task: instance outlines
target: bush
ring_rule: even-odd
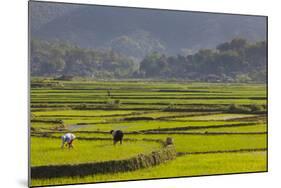
[[[244,106],[235,104],[231,104],[228,109],[227,111],[233,113],[250,113],[251,111],[251,109]]]
[[[60,80],[65,81],[69,81],[73,80],[74,77],[69,75],[63,75],[54,79],[55,80]]]
[[[227,111],[231,113],[256,113],[265,112],[265,107],[266,106],[262,105],[253,104],[245,106],[242,105],[232,104],[229,106]]]
[[[261,105],[253,104],[248,107],[250,108],[252,112],[261,112],[265,111],[264,105]]]
[[[121,103],[119,99],[115,99],[117,100],[114,100],[114,104],[116,105],[120,105]]]
[[[177,108],[176,104],[170,103],[165,110],[172,111],[172,110],[176,110]]]
[[[94,105],[82,103],[83,104],[76,105],[72,107],[72,109],[77,110],[88,110],[95,109],[95,106]]]
[[[106,104],[106,108],[119,108],[121,104],[121,101],[118,99],[116,99],[112,101],[110,100],[108,100]]]
[[[45,87],[51,88],[60,87],[64,87],[64,86],[63,84],[59,82],[49,81],[43,81],[41,82],[32,82],[31,84],[31,88],[47,88]]]

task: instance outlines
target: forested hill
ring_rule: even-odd
[[[237,15],[215,14],[172,11],[165,11],[145,9],[138,9],[96,6],[89,6],[65,4],[54,4],[48,3],[32,2],[31,10],[31,24],[32,38],[37,38],[47,40],[52,40],[57,39],[69,42],[74,43],[81,47],[94,48],[112,48],[113,50],[135,58],[141,59],[152,51],[157,51],[168,55],[185,54],[191,53],[202,48],[211,48],[222,42],[229,41],[236,37],[241,37],[253,42],[265,40],[266,34],[266,21],[265,17],[242,16]]]
[[[210,49],[202,49],[191,55],[182,55],[170,56],[157,52],[152,52],[146,56],[138,63],[129,57],[121,53],[116,52],[112,50],[101,50],[86,48],[82,48],[68,43],[56,42],[48,42],[40,40],[31,40],[31,76],[70,76],[91,77],[97,79],[121,79],[126,78],[141,79],[172,80],[170,79],[213,82],[266,82],[267,76],[266,72],[267,66],[267,44],[264,40],[252,43],[242,38],[236,38],[230,41],[218,44],[216,48]]]

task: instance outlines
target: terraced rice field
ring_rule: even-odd
[[[55,184],[68,184],[86,182],[98,182],[136,179],[163,178],[181,176],[193,176],[215,174],[246,172],[258,172],[267,171],[267,99],[266,86],[261,84],[227,84],[205,83],[138,81],[56,81],[43,78],[32,78],[31,94],[31,169],[37,167],[63,165],[70,166],[112,161],[121,161],[128,160],[140,155],[147,155],[163,149],[163,144],[167,137],[172,137],[174,141],[174,147],[177,153],[176,158],[157,165],[139,169],[129,172],[120,171],[105,173],[90,174],[83,176],[76,174],[71,176],[59,177],[32,178],[32,185],[37,186]],[[60,137],[67,132],[73,132],[77,137],[73,149],[60,149]],[[120,129],[125,133],[124,144],[113,146],[109,131],[113,129]]]
[[[75,149],[62,149],[58,147],[61,143],[61,139],[37,138],[35,137],[31,139],[31,156],[32,154],[31,162],[34,166],[64,164],[76,164],[90,162],[104,161],[113,160],[124,159],[129,158],[138,154],[139,153],[147,153],[160,148],[162,146],[158,143],[154,142],[148,144],[144,141],[129,141],[126,143],[126,147],[117,146],[113,146],[112,141],[110,140],[97,140],[93,141],[85,140],[79,140],[75,145]],[[94,148],[95,153],[93,153],[92,148]]]

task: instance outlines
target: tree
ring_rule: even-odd
[[[112,50],[100,50],[81,48],[77,46],[68,44],[64,42],[58,41],[47,42],[42,40],[33,39],[31,42],[31,75],[51,76],[68,75],[79,76],[83,76],[90,77],[95,76],[103,78],[109,78],[113,76],[118,77],[128,77],[133,74],[134,71],[136,71],[137,67],[136,63],[128,57]]]
[[[157,53],[158,52],[154,52],[146,56],[140,64],[140,70],[141,72],[145,72],[145,75],[148,77],[153,77],[157,75],[162,67],[158,65],[162,64],[160,63],[159,62],[161,58],[161,54]]]
[[[230,43],[231,50],[235,50],[237,51],[242,50],[246,47],[247,43],[247,40],[242,38],[234,38]]]
[[[126,78],[181,79],[186,79],[200,81],[216,81],[233,82],[231,81],[246,82],[252,81],[259,82],[265,82],[267,78],[266,62],[267,60],[267,43],[264,41],[250,43],[246,40],[241,38],[234,38],[233,40],[219,44],[215,49],[199,49],[197,53],[190,54],[186,56],[182,55],[172,55],[168,56],[159,52],[150,52],[139,63],[134,59],[112,49],[105,49],[101,50],[84,48],[73,45],[66,42],[58,41],[46,41],[35,39],[31,40],[31,58],[31,74],[37,76],[53,76],[58,77],[62,75],[66,75],[90,77],[106,79],[115,78]],[[130,41],[131,38],[122,37],[124,41]],[[138,44],[143,44],[141,43],[138,39]]]
[[[234,38],[231,42],[227,42],[220,44],[216,47],[216,49],[222,52],[226,51],[231,50],[237,51],[242,50],[246,47],[247,43],[247,40],[246,40],[242,38]]]

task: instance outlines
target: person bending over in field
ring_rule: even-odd
[[[68,133],[66,134],[61,137],[62,141],[61,149],[62,147],[63,149],[65,145],[67,148],[67,145],[69,149],[72,148],[73,148],[73,144],[72,144],[74,139],[77,137],[75,135],[71,133]]]
[[[122,143],[123,137],[124,135],[122,131],[120,130],[111,130],[110,133],[112,134],[113,138],[113,142],[114,146],[119,140],[121,145]]]

